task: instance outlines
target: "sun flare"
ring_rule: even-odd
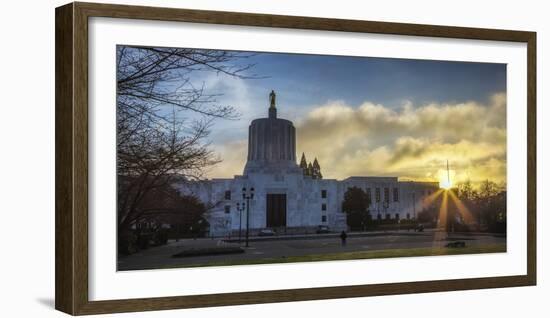
[[[450,181],[444,180],[440,180],[439,183],[440,188],[447,190],[451,188],[452,188],[452,182]]]
[[[440,188],[447,190],[453,187],[456,174],[454,170],[440,169],[437,174],[438,175],[439,183]]]

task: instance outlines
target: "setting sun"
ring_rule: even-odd
[[[446,180],[446,179],[444,180],[440,180],[439,182],[440,188],[447,190],[451,188],[452,188],[452,182]]]
[[[445,170],[441,169],[438,171],[438,176],[440,188],[447,190],[453,187],[453,180],[455,176],[455,171],[453,170],[449,170],[449,163],[447,160],[446,164],[446,168]]]

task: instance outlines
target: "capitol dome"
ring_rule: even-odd
[[[296,161],[296,130],[291,121],[284,119],[277,118],[277,109],[275,103],[276,96],[273,90],[270,94],[270,102],[268,118],[261,118],[253,120],[249,127],[247,164],[245,165],[244,174],[246,175],[252,172],[256,172],[269,170],[294,169],[298,168]]]

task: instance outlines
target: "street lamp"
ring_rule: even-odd
[[[249,248],[249,222],[250,204],[250,200],[254,198],[254,189],[253,187],[249,188],[243,187],[242,190],[242,198],[247,201],[246,202],[246,212],[247,216],[246,219],[246,223],[245,242],[246,242],[245,246]]]
[[[239,213],[239,243],[241,243],[242,221],[242,213],[244,210],[246,205],[243,201],[242,206],[241,203],[237,202],[237,210]]]

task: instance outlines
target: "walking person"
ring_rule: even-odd
[[[341,240],[341,244],[342,246],[346,246],[346,243],[347,235],[345,231],[342,231],[340,235]]]

